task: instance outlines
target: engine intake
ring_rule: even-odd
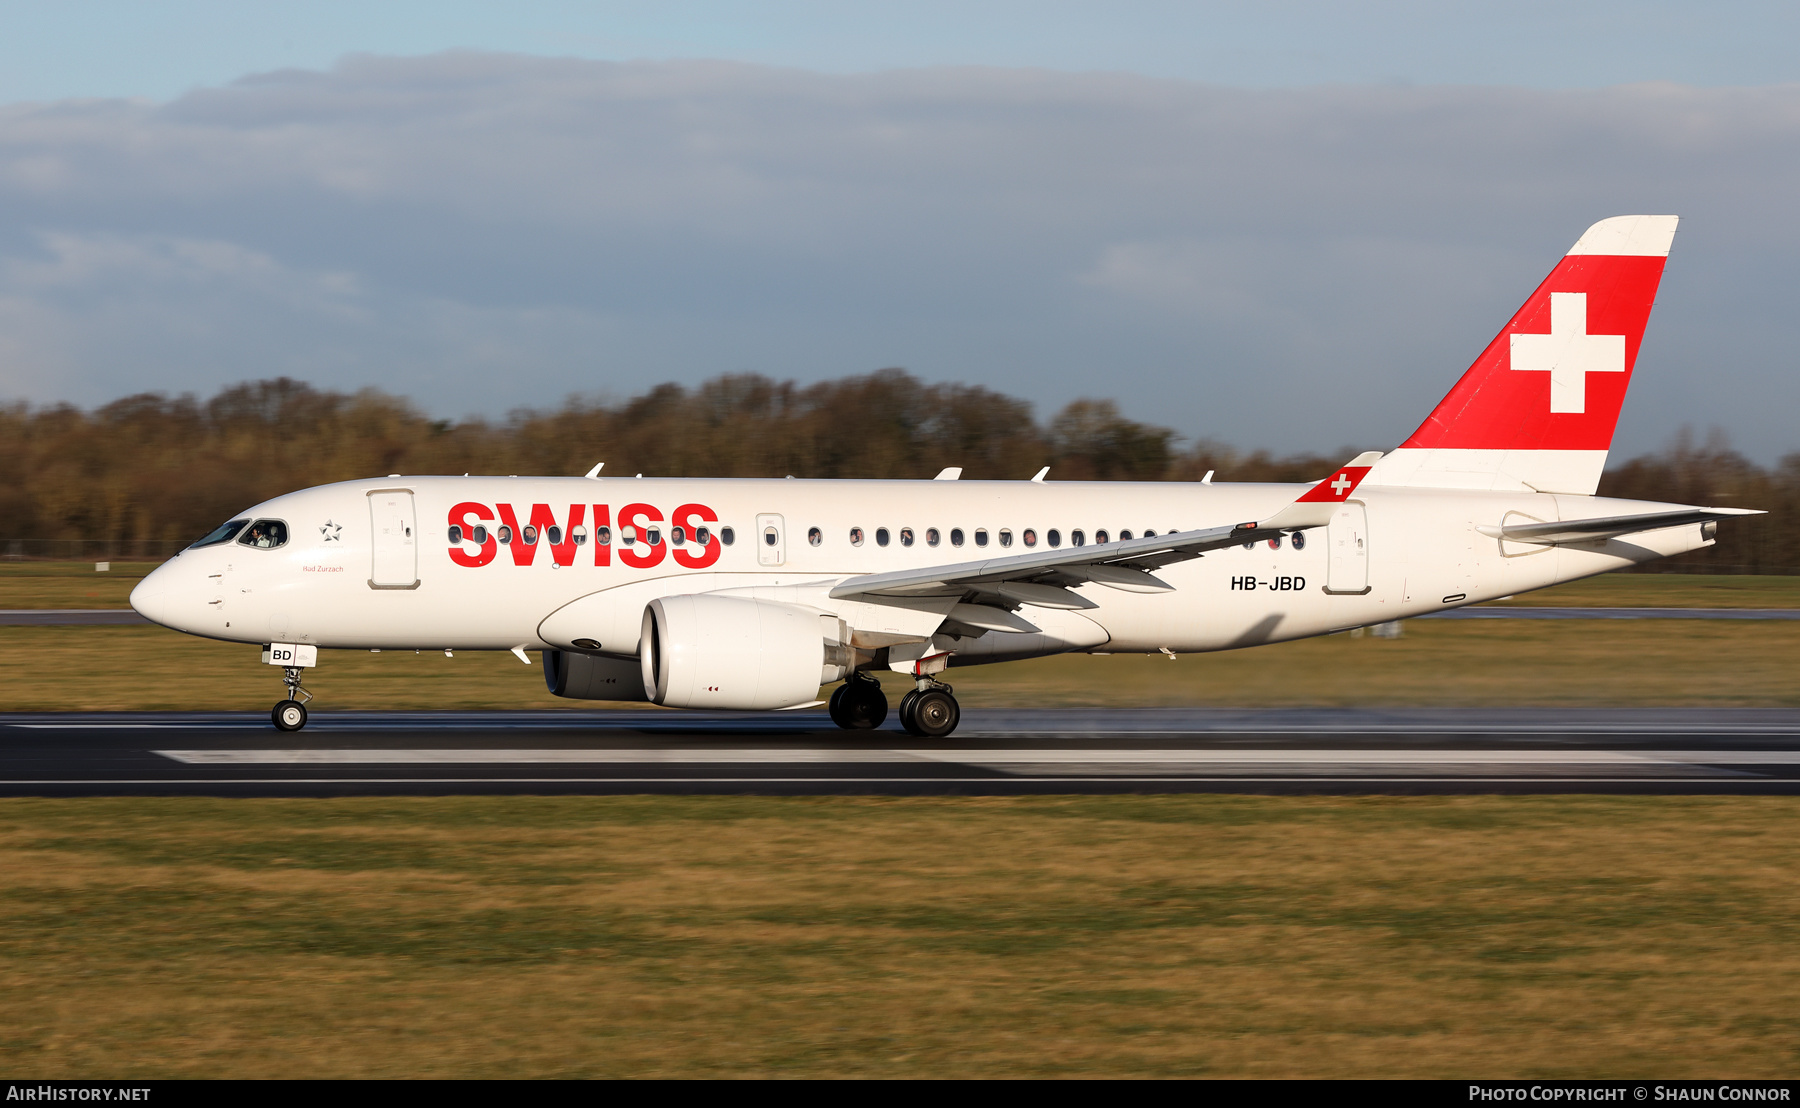
[[[821,684],[842,679],[852,661],[846,627],[834,616],[803,606],[746,597],[697,594],[658,598],[645,608],[640,645],[641,679],[649,699],[660,705],[688,708],[753,709],[785,708],[814,701]]]

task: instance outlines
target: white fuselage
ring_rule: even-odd
[[[1178,531],[1267,518],[1307,489],[1297,485],[1049,482],[433,477],[349,481],[279,496],[242,513],[243,518],[285,522],[288,541],[273,550],[232,543],[190,549],[151,573],[133,594],[133,605],[154,621],[192,634],[247,643],[295,643],[327,648],[575,649],[628,658],[637,654],[645,604],[659,597],[737,589],[845,615],[850,626],[899,639],[921,627],[919,613],[897,608],[890,628],[882,611],[832,600],[826,593],[847,577],[1048,550],[1052,531],[1061,544]],[[1478,527],[1630,514],[1669,506],[1590,497],[1363,485],[1325,528],[1222,550],[1156,570],[1175,591],[1145,595],[1089,583],[1075,589],[1098,606],[1081,611],[1024,606],[1018,612],[1042,633],[991,632],[958,643],[952,665],[1068,652],[1200,652],[1290,640],[1507,596],[1709,544],[1699,523],[1575,546],[1531,546],[1485,536]],[[710,531],[707,549],[693,539],[699,525]],[[487,530],[485,547],[471,541],[478,524]]]

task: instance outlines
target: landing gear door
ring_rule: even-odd
[[[782,566],[785,561],[785,530],[783,516],[776,514],[761,514],[756,517],[757,547],[759,564],[763,566]]]
[[[1362,595],[1370,591],[1368,576],[1368,532],[1366,508],[1362,502],[1348,501],[1338,506],[1327,529],[1328,555],[1328,571],[1325,592],[1332,594]]]
[[[417,572],[417,542],[414,498],[411,490],[387,489],[368,493],[372,530],[372,570],[368,585],[375,589],[416,589],[420,583]]]

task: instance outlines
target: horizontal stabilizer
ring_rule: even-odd
[[[1759,510],[1736,508],[1691,508],[1682,510],[1566,521],[1477,527],[1479,532],[1490,537],[1529,544],[1550,545],[1601,541],[1626,535],[1746,515],[1767,514]]]

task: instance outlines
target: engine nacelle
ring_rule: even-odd
[[[851,659],[844,627],[836,617],[802,606],[745,597],[698,594],[658,598],[644,612],[640,649],[641,680],[650,700],[660,705],[689,708],[752,709],[783,708],[815,701],[820,685],[844,677]]]
[[[556,650],[544,650],[543,655],[545,678],[550,692],[561,697],[590,700],[639,701],[648,699],[643,684],[641,667],[636,659],[622,659]]]

